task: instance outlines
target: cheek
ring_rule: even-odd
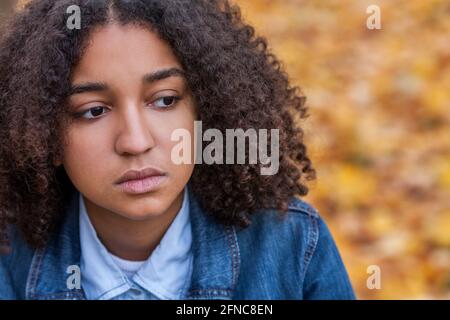
[[[187,108],[181,111],[169,121],[167,121],[165,126],[160,127],[163,132],[160,136],[158,143],[163,151],[165,160],[172,173],[172,176],[181,183],[186,182],[190,177],[194,168],[194,129],[194,125],[195,117],[193,112],[187,106],[183,106]],[[190,135],[190,146],[191,148],[190,153],[192,158],[191,163],[181,164],[175,164],[171,158],[173,149],[180,144],[180,140],[172,141],[171,138],[172,133],[178,129],[185,129]]]
[[[63,164],[67,173],[74,184],[77,185],[89,184],[102,179],[104,175],[102,171],[105,167],[102,163],[102,159],[106,159],[108,155],[105,149],[107,145],[105,141],[101,141],[103,135],[95,135],[87,130],[83,130],[78,128],[74,128],[69,131],[68,138],[64,148],[64,159]]]
[[[190,103],[178,107],[180,108],[177,111],[166,118],[151,124],[157,129],[152,133],[157,136],[157,144],[161,146],[164,151],[166,158],[170,158],[172,149],[181,142],[177,141],[172,141],[171,138],[172,134],[178,129],[183,129],[189,132],[191,140],[191,152],[193,155],[194,145],[194,121],[196,120],[194,110],[194,106]],[[165,125],[161,125],[162,122]]]

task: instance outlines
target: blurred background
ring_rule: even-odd
[[[302,123],[310,155],[318,172],[318,180],[311,185],[310,193],[306,199],[318,209],[331,229],[342,255],[359,299],[450,299],[450,2],[446,0],[337,0],[317,1],[295,0],[235,0],[241,6],[245,19],[255,26],[258,34],[268,38],[271,50],[280,57],[294,84],[299,85],[307,97],[310,117]],[[381,11],[381,29],[368,30],[365,22],[370,15],[366,11],[369,5],[378,5]],[[381,289],[368,289],[368,267],[379,266],[381,273]],[[20,7],[24,1],[0,0],[0,17],[7,16],[15,5]]]
[[[299,85],[307,97],[310,116],[303,124],[309,151],[318,173],[317,182],[312,185],[307,200],[316,206],[329,225],[338,245],[358,296],[362,299],[450,299],[450,2],[446,0],[400,0],[392,1],[338,0],[316,1],[288,0],[239,0],[244,16],[256,27],[258,34],[267,36],[272,49],[284,62],[285,69],[295,84]],[[369,30],[366,26],[368,5],[378,5],[381,11],[381,29]],[[379,266],[381,273],[381,289],[369,289],[365,283],[370,275],[366,269],[372,265]]]

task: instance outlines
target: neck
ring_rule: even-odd
[[[173,202],[169,208],[163,214],[144,220],[136,221],[99,207],[87,199],[83,197],[87,212],[93,226],[100,240],[110,253],[118,257],[126,260],[139,261],[147,260],[155,248],[157,247],[165,233],[175,218],[181,207],[183,200],[183,190]]]

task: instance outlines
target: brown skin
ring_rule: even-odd
[[[108,86],[107,90],[71,94],[69,101],[70,111],[76,113],[91,110],[72,122],[68,128],[62,163],[71,181],[83,196],[88,214],[99,237],[108,250],[119,257],[130,260],[146,260],[158,244],[181,207],[184,189],[194,169],[194,164],[175,165],[171,160],[171,150],[178,142],[170,140],[171,134],[177,128],[188,129],[193,140],[194,124],[197,116],[194,101],[183,76],[175,75],[148,83],[143,82],[144,75],[165,69],[175,68],[183,70],[168,44],[161,40],[156,33],[142,27],[112,23],[94,30],[90,37],[89,45],[78,65],[74,68],[71,80],[73,86],[91,82],[101,82]],[[159,168],[168,175],[156,190],[143,194],[129,194],[121,191],[113,184],[129,169],[139,170],[148,166]],[[163,108],[168,103],[160,98],[178,96],[182,99],[169,104],[169,108]],[[93,107],[105,107],[96,112],[91,111]],[[98,116],[95,120],[84,118]]]

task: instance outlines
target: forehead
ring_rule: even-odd
[[[176,58],[169,45],[164,41],[160,39],[157,33],[145,27],[132,25],[121,25],[114,23],[104,26],[98,27],[90,34],[85,52],[72,72],[72,80],[77,81],[102,80],[107,81],[119,77],[124,80],[136,77],[140,78],[143,74],[165,68],[176,67],[181,68],[180,64]]]

